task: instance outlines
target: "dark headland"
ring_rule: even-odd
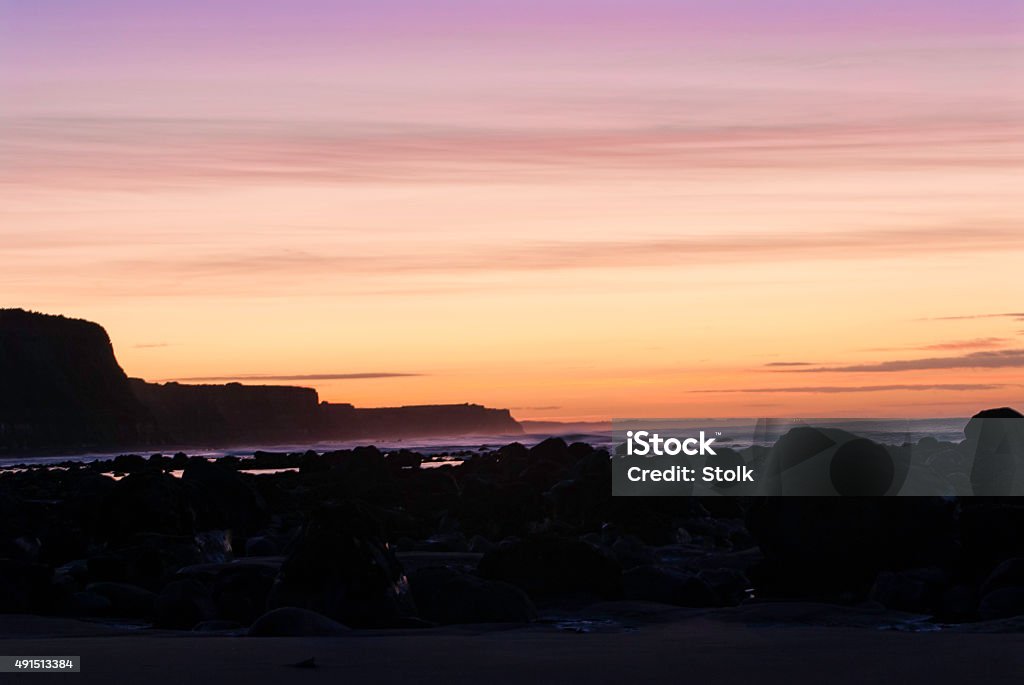
[[[128,377],[117,362],[107,333],[98,323],[13,309],[0,310],[0,453],[30,454],[36,452],[67,450],[157,449],[161,446],[306,443],[360,439],[386,439],[440,435],[505,435],[523,432],[508,410],[492,409],[472,404],[363,408],[320,401],[313,388],[230,384],[214,385],[159,384]]]

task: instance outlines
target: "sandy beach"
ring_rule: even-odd
[[[619,616],[618,627],[599,622],[587,633],[583,627],[547,622],[518,626],[459,626],[416,631],[352,631],[351,636],[322,638],[257,638],[146,630],[130,632],[80,621],[8,616],[0,620],[0,652],[5,654],[82,656],[82,668],[76,683],[144,682],[150,684],[243,682],[252,685],[281,682],[436,683],[608,682],[907,683],[1014,683],[1024,671],[1024,635],[1018,633],[982,634],[951,630],[912,632],[853,625],[767,624],[768,615],[804,616],[811,621],[856,624],[856,614],[831,611],[815,605],[789,605],[781,612],[734,611],[696,612],[660,606],[621,604],[597,609],[598,613]],[[314,658],[314,669],[293,665]]]

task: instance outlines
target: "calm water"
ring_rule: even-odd
[[[367,440],[276,445],[250,445],[227,448],[209,448],[201,446],[187,446],[161,449],[160,454],[171,455],[179,451],[190,455],[217,458],[227,456],[250,457],[257,451],[283,453],[304,452],[311,449],[320,452],[351,448],[372,443],[384,451],[407,449],[435,458],[461,452],[474,452],[493,449],[512,442],[532,446],[549,437],[561,437],[568,442],[583,441],[600,448],[610,448],[613,444],[611,429],[587,432],[553,432],[504,435],[481,435],[372,441]],[[807,419],[802,423],[840,428],[884,444],[914,443],[926,435],[945,442],[960,442],[963,438],[963,431],[968,419],[917,419],[913,420],[873,419]],[[753,444],[770,444],[798,423],[793,420],[770,420],[766,423],[743,419],[709,419],[686,421],[696,429],[721,432],[730,438],[729,446],[740,449]],[[20,457],[0,458],[0,468],[23,464],[45,465],[68,461],[88,462],[113,458],[125,452],[120,451],[28,458]],[[438,466],[444,462],[430,462]]]

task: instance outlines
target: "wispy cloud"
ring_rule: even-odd
[[[939,391],[962,392],[991,390],[1011,387],[1004,384],[888,384],[884,385],[852,386],[821,386],[765,387],[707,390],[696,390],[691,392],[712,394],[717,393],[788,393],[833,394],[897,391]]]
[[[219,382],[242,381],[316,381],[339,380],[355,380],[378,379],[421,376],[424,374],[391,372],[364,372],[360,373],[334,373],[312,374],[244,374],[217,376],[207,376],[166,379],[170,381],[185,382]]]
[[[1024,249],[1024,231],[997,223],[990,225],[936,227],[910,229],[826,231],[766,234],[744,233],[693,234],[675,237],[639,237],[629,240],[539,241],[505,244],[498,251],[493,244],[466,243],[448,247],[429,246],[415,251],[340,255],[293,250],[243,254],[206,254],[174,261],[141,259],[110,262],[107,267],[148,273],[169,271],[188,278],[214,276],[257,274],[264,278],[277,273],[291,274],[313,270],[376,273],[402,272],[441,273],[502,270],[517,271],[648,266],[677,266],[699,256],[702,262],[744,262],[753,256],[780,262],[808,259],[895,258],[908,249],[918,255],[1009,249]]]
[[[773,362],[765,364],[764,366],[769,367],[800,367],[813,366],[816,364],[812,362],[790,361],[788,362]]]
[[[197,118],[169,119],[134,117],[37,117],[6,120],[3,156],[19,160],[0,180],[20,184],[156,186],[206,185],[210,182],[296,180],[310,183],[443,181],[468,180],[478,183],[544,177],[570,169],[600,172],[691,170],[866,168],[908,169],[946,166],[1017,167],[1020,157],[1006,152],[1020,144],[1015,120],[1003,118],[942,121],[924,118],[910,122],[814,123],[688,127],[638,125],[622,128],[433,126],[405,125],[371,126],[361,122]]]
[[[1003,368],[1024,367],[1024,349],[1012,349],[1014,350],[980,351],[958,356],[936,357],[889,361],[841,366],[793,369],[786,371],[790,373],[853,372],[897,372],[921,370],[983,368]]]
[[[922,345],[898,347],[888,347],[868,348],[868,351],[879,352],[888,352],[904,350],[961,350],[998,348],[1012,341],[1008,338],[996,337],[982,337],[972,339],[956,340]]]
[[[169,346],[169,343],[142,343],[133,345],[133,348],[138,349],[145,349],[164,348]]]
[[[931,317],[923,320],[939,321],[962,320],[1001,318],[1008,318],[1020,321],[1024,321],[1024,312],[1011,312],[1007,313],[997,313],[983,314]]]
[[[985,337],[966,340],[952,341],[927,345],[921,347],[918,349],[927,350],[950,350],[973,349],[987,349],[1001,346],[1010,340],[1006,338],[992,337]]]

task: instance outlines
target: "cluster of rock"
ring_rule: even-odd
[[[134,619],[165,628],[246,631],[253,635],[330,635],[354,628],[411,627],[465,623],[530,621],[549,609],[617,599],[644,600],[686,607],[716,607],[775,598],[804,598],[849,604],[872,603],[955,622],[993,619],[1024,613],[1024,503],[1012,498],[879,498],[611,497],[611,464],[608,452],[551,438],[529,449],[516,443],[466,459],[461,465],[421,469],[422,455],[407,451],[384,453],[372,447],[326,453],[260,454],[254,459],[124,456],[112,461],[10,471],[0,474],[0,611]],[[244,472],[254,464],[294,470],[260,475]]]

